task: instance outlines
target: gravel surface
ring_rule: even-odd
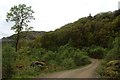
[[[44,77],[46,78],[95,78],[95,75],[96,69],[99,65],[100,64],[100,60],[95,59],[91,59],[92,63],[84,67],[76,69],[63,71],[59,72],[52,73],[47,75],[47,76]]]

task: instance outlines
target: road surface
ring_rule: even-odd
[[[92,63],[84,67],[76,69],[63,71],[59,72],[52,73],[47,75],[47,76],[44,77],[47,78],[95,78],[95,75],[96,69],[100,64],[100,60],[95,59],[91,59]]]

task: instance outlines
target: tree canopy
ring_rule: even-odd
[[[41,39],[41,42],[40,42],[43,48],[49,49],[52,50],[56,50],[59,46],[64,45],[69,42],[70,39],[72,43],[72,47],[73,46],[77,48],[81,48],[80,49],[85,47],[89,47],[93,45],[105,47],[105,48],[109,47],[109,43],[111,43],[110,41],[114,39],[117,35],[118,36],[120,30],[119,25],[119,21],[120,15],[119,17],[120,13],[120,10],[115,10],[117,11],[109,12],[111,11],[97,14],[94,16],[90,16],[81,18],[78,20],[72,23],[67,24],[63,26],[59,29],[57,29],[54,31],[53,32],[49,32],[43,35]]]

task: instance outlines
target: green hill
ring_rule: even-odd
[[[39,42],[40,43],[42,48],[53,50],[55,50],[61,46],[62,45],[66,45],[64,44],[70,43],[71,46],[81,49],[85,47],[89,47],[93,45],[98,46],[100,46],[106,48],[110,47],[110,43],[114,40],[114,38],[118,36],[120,29],[120,22],[119,24],[120,18],[120,10],[118,10],[111,12],[112,11],[106,12],[104,12],[97,14],[94,16],[89,15],[89,16],[81,18],[78,20],[72,23],[69,23],[54,31],[46,32],[42,31],[38,31],[22,32],[21,34],[21,38],[24,39],[30,40],[34,40],[41,36],[41,40],[40,38]],[[15,39],[16,34],[13,35],[9,37],[3,38],[3,41],[7,39],[11,40],[14,39]]]
[[[109,43],[114,40],[114,38],[118,36],[120,29],[120,10],[115,10],[117,11],[109,12],[111,11],[107,12],[101,13],[94,15],[96,16],[91,16],[91,15],[87,17],[80,18],[80,19],[72,23],[67,24],[58,29],[56,29],[56,30],[52,32],[48,32],[42,36],[41,41],[42,47],[48,49],[52,50],[56,50],[59,46],[67,44],[68,42],[72,45],[71,46],[77,47],[75,48],[80,48],[80,49],[85,47],[89,47],[93,45],[105,47],[107,47],[105,48],[109,47]]]
[[[91,63],[90,58],[102,59],[102,62],[99,70],[98,71],[98,75],[101,77],[106,78],[104,77],[111,78],[119,78],[120,72],[119,68],[120,66],[120,55],[120,10],[115,10],[117,11],[110,12],[106,12],[97,14],[94,16],[89,15],[89,16],[81,18],[78,20],[72,23],[67,24],[58,29],[54,31],[46,32],[42,31],[36,31],[24,32],[20,33],[20,39],[18,45],[18,49],[19,48],[17,52],[15,50],[15,42],[16,34],[13,35],[2,39],[5,44],[2,44],[2,70],[3,74],[2,77],[5,78],[31,78],[31,77],[35,78],[36,76],[56,71],[58,71],[77,68]],[[31,66],[31,64],[35,65],[36,66]]]

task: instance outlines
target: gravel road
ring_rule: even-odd
[[[95,78],[95,75],[96,69],[99,65],[100,64],[100,60],[95,59],[91,59],[92,63],[84,67],[76,69],[63,71],[59,72],[52,73],[47,75],[47,76],[44,77],[46,78]]]

